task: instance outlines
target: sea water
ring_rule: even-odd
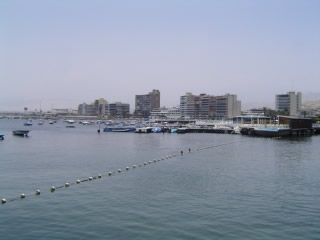
[[[44,125],[38,125],[35,120],[32,127],[24,127],[22,120],[0,119],[0,132],[5,133],[5,139],[0,142],[0,199],[6,198],[8,203],[0,204],[0,239],[254,239],[320,239],[320,136],[303,137],[291,139],[273,139],[224,134],[180,134],[156,133],[146,134],[102,132],[97,134],[98,125],[85,126],[75,123],[76,128],[66,128],[62,121],[52,125],[45,121]],[[13,129],[30,129],[29,137],[12,136]],[[62,187],[54,192],[50,191],[51,186]],[[103,177],[87,181],[91,177],[97,177],[100,173]],[[20,193],[25,193],[26,199],[19,199]],[[38,189],[42,192],[38,196],[34,194]],[[66,183],[72,184],[67,188],[62,186]],[[76,185],[77,180],[85,181]],[[213,148],[197,150],[209,146]],[[177,157],[165,158],[173,154]],[[112,176],[107,175],[111,170]]]

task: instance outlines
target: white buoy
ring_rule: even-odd
[[[79,183],[82,181],[78,180],[76,182],[77,184],[81,184]]]
[[[37,190],[35,194],[38,195],[40,195],[40,190]]]
[[[151,161],[149,161],[149,164],[151,164]]]
[[[91,177],[89,177],[89,181],[92,181],[94,179]]]
[[[133,165],[133,168],[136,168],[136,165]]]
[[[111,176],[112,174],[112,172],[110,172],[109,171],[108,176]]]
[[[126,167],[127,172],[129,169],[129,167]]]
[[[99,173],[98,178],[101,178],[103,176],[100,174]]]
[[[65,183],[65,186],[66,188],[69,187],[69,183]]]
[[[144,165],[147,165],[146,161],[145,163],[144,161]]]
[[[20,196],[21,199],[25,198],[25,194],[23,192]]]
[[[51,192],[54,192],[55,191],[55,187],[53,185],[51,188]]]
[[[157,162],[156,158],[155,160],[154,158],[154,162]]]
[[[177,154],[172,155],[175,157],[176,155]]]
[[[139,164],[139,168],[140,167],[143,165]]]
[[[118,169],[119,174],[121,171],[121,169]]]
[[[2,199],[1,202],[3,204],[7,203],[6,202],[6,199]]]
[[[160,159],[156,160],[158,161],[162,160]]]

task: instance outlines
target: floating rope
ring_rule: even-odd
[[[80,180],[76,180],[76,182],[68,183],[68,182],[63,185],[57,187],[53,186],[50,188],[50,192],[53,193],[57,190],[61,189],[68,188],[73,185],[76,185],[84,182],[91,181],[98,179],[100,179],[104,176],[108,176],[110,177],[116,174],[116,173],[121,174],[122,170],[118,169],[117,171],[109,171],[106,175],[104,174],[100,174],[97,176],[90,177],[86,179]],[[8,199],[3,198],[1,201],[2,205],[6,203],[24,199],[28,197],[35,196],[39,196],[41,192],[40,191],[39,189],[32,193],[27,194],[23,193],[19,195],[20,196],[14,198]],[[196,151],[200,151],[213,148],[218,147],[224,146],[230,144],[235,143],[237,142],[226,142],[226,143],[215,145],[198,148],[195,148]],[[158,158],[153,160],[154,163],[158,162],[162,160],[165,160],[173,158],[179,155],[179,154],[174,153],[174,154]],[[149,165],[153,162],[152,161],[148,161],[148,163],[146,162],[137,165],[133,165],[132,168],[134,169],[138,166],[140,167]],[[191,152],[192,154],[192,150],[190,147],[187,152],[190,154]],[[128,166],[125,168],[127,172],[131,169]],[[181,153],[181,157],[184,153],[181,149],[180,155]]]

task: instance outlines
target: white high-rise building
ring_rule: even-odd
[[[296,92],[298,93],[293,92],[289,92],[286,94],[280,94],[276,95],[275,100],[276,107],[275,105],[275,107],[277,111],[283,111],[287,112],[290,116],[295,116],[299,115],[300,109],[301,111],[302,96],[301,92]]]

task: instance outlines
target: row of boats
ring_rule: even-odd
[[[145,133],[184,133],[186,132],[186,128],[179,128],[161,127],[138,127],[138,128],[128,126],[130,127],[108,127],[104,128],[104,132],[126,132]]]

